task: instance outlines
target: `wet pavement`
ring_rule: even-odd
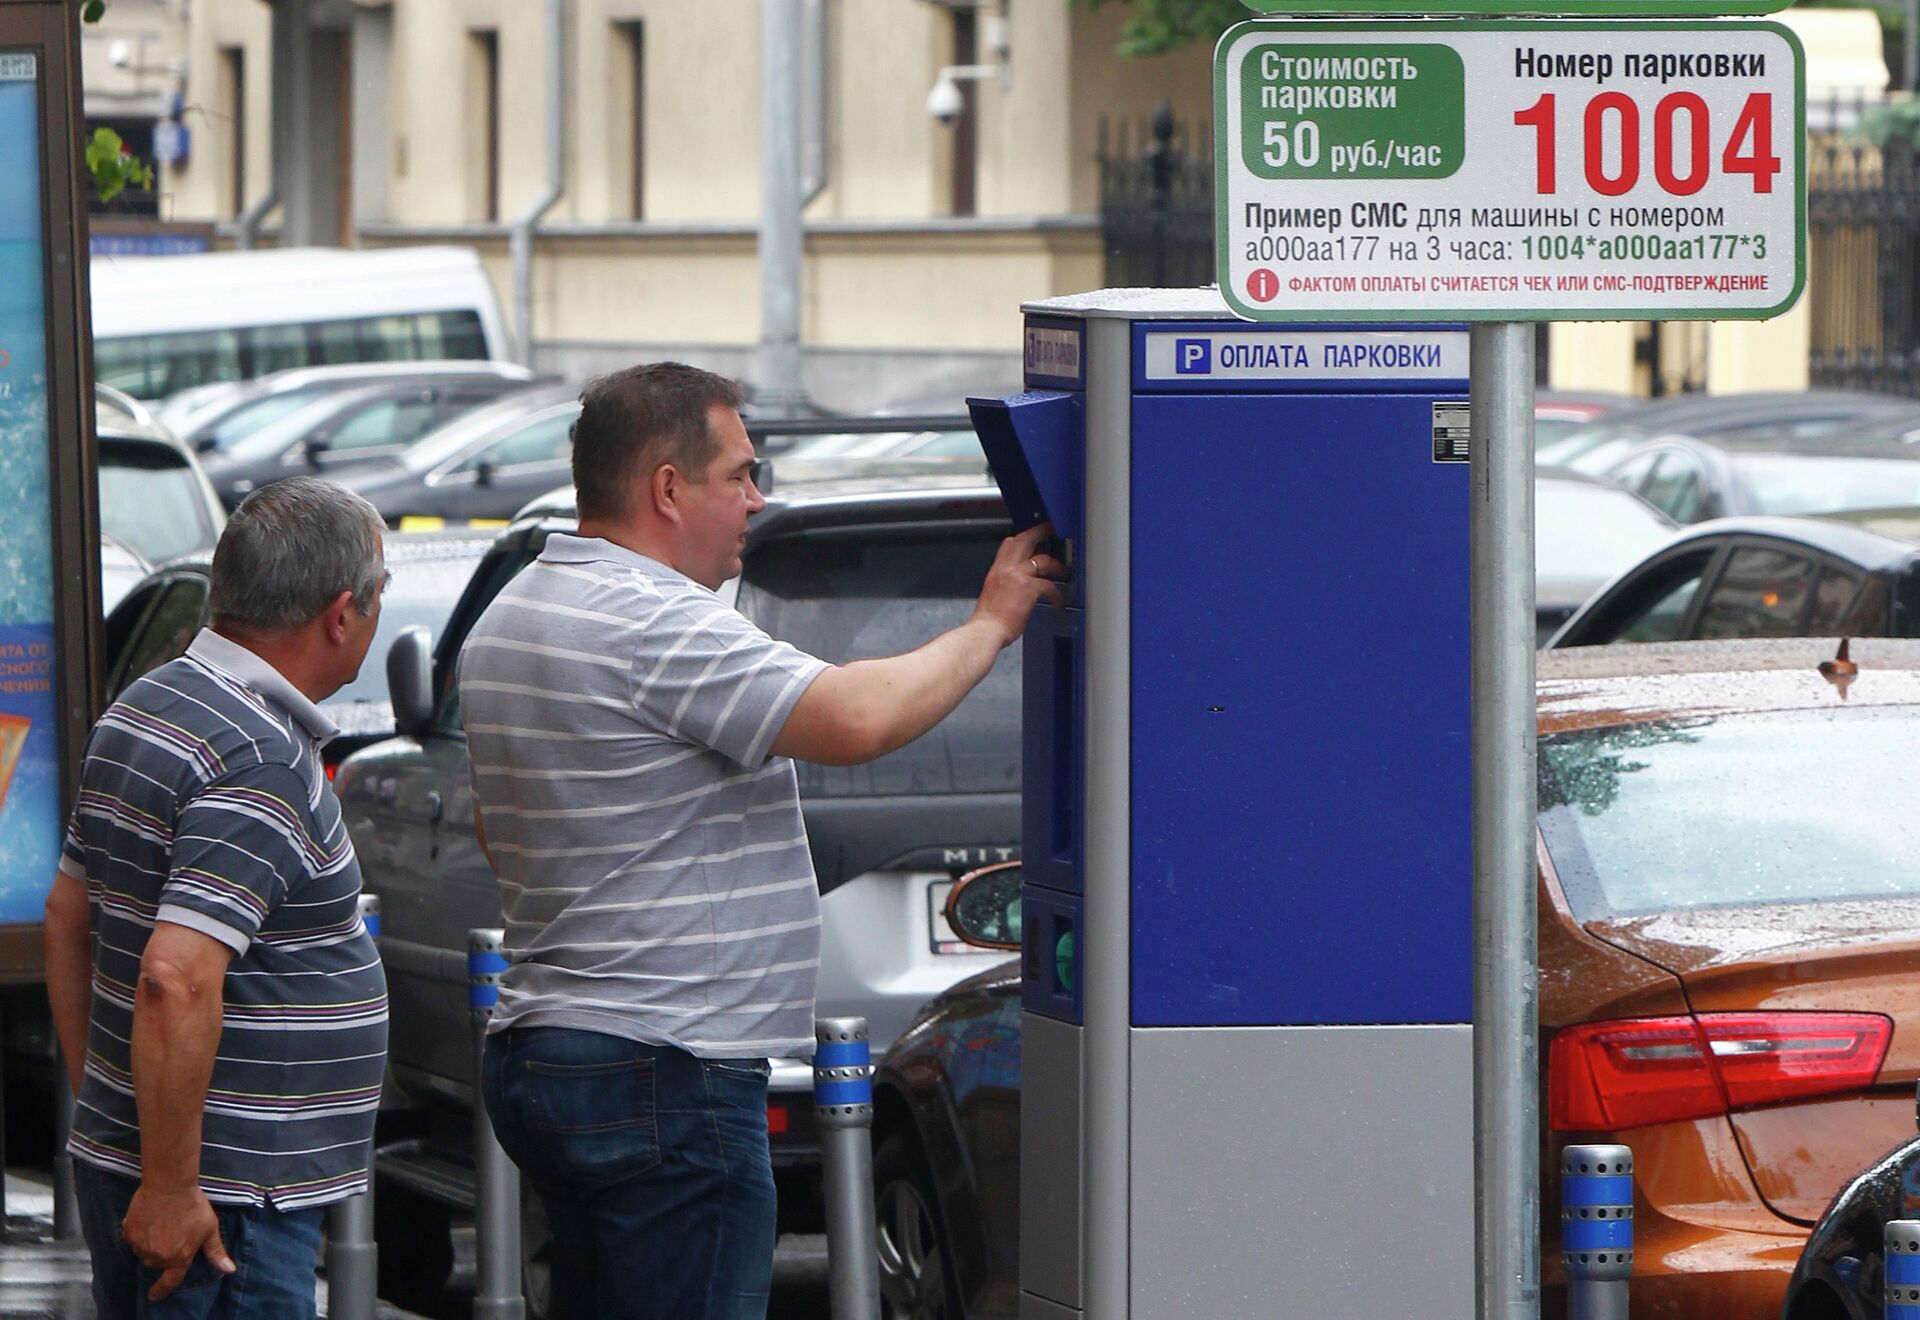
[[[96,1313],[89,1295],[90,1269],[85,1248],[78,1237],[58,1242],[53,1235],[53,1197],[50,1183],[41,1171],[10,1169],[5,1173],[5,1223],[0,1232],[0,1320],[94,1320]],[[381,1302],[376,1320],[415,1320],[412,1314]],[[318,1302],[321,1316],[328,1315],[325,1279],[318,1284]]]
[[[96,1313],[89,1295],[90,1268],[84,1246],[78,1237],[57,1242],[53,1234],[53,1194],[45,1172],[15,1168],[5,1174],[5,1223],[0,1229],[0,1320],[94,1320]],[[828,1316],[825,1238],[783,1238],[769,1320],[814,1320]],[[471,1226],[463,1225],[455,1231],[456,1268],[442,1303],[431,1311],[435,1317],[465,1317],[471,1313],[473,1265]],[[423,1320],[418,1315],[381,1302],[376,1320]],[[320,1315],[328,1315],[325,1278],[317,1285]]]

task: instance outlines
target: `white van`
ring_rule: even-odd
[[[153,399],[212,382],[248,379],[286,368],[334,363],[436,359],[507,359],[510,346],[491,282],[474,250],[450,247],[414,247],[376,250],[294,249],[151,257],[99,255],[90,262],[96,379],[138,398]]]

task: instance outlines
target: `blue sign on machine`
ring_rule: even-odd
[[[1448,1314],[1472,1305],[1472,847],[1468,601],[1467,330],[1454,326],[1248,326],[1209,291],[1113,291],[1029,306],[1027,394],[969,405],[1016,524],[1050,521],[1074,576],[1062,607],[1037,609],[1026,636],[1023,854],[1023,1292],[1047,1315]],[[1404,1270],[1371,1268],[1379,1208],[1391,1196],[1416,1224],[1399,1247]],[[1075,1215],[1061,1215],[1061,1188],[1082,1188]],[[1423,1169],[1410,1205],[1403,1171]]]

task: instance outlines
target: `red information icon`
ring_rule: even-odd
[[[1256,302],[1264,303],[1273,299],[1279,291],[1279,280],[1277,274],[1272,270],[1265,267],[1252,271],[1245,282],[1249,297]]]

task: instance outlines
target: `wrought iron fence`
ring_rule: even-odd
[[[1145,124],[1101,120],[1098,144],[1101,219],[1106,283],[1109,287],[1187,287],[1214,282],[1213,160],[1209,128],[1194,130],[1177,123],[1163,101]]]
[[[1911,140],[1897,136],[1878,147],[1859,131],[1860,116],[1877,103],[1857,99],[1809,108],[1807,297],[1810,317],[1810,378],[1816,386],[1873,389],[1920,396],[1920,234],[1920,152]]]

